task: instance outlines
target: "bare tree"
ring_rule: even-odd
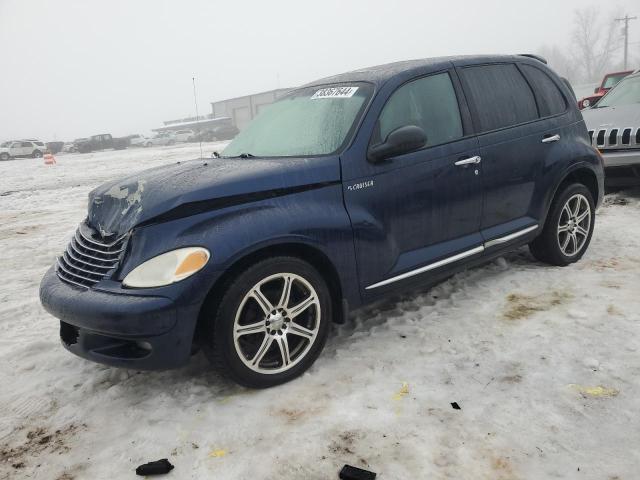
[[[574,83],[579,80],[578,65],[572,55],[568,54],[561,48],[555,45],[545,45],[538,49],[537,53],[541,56],[546,59],[550,67],[554,69],[558,74],[567,79],[572,83]]]
[[[621,45],[621,41],[618,27],[614,21],[615,15],[603,17],[602,12],[595,7],[589,7],[582,9],[576,10],[574,15],[574,26],[572,34],[572,48],[580,81],[593,82],[598,80],[617,63],[613,57]]]

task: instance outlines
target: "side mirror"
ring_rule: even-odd
[[[407,125],[396,129],[389,133],[386,139],[381,143],[374,145],[369,148],[368,156],[371,161],[375,163],[379,162],[391,157],[418,150],[426,145],[427,137],[423,129],[414,125]]]

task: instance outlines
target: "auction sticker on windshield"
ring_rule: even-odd
[[[327,87],[319,90],[315,92],[311,99],[336,98],[349,98],[353,96],[359,87]]]

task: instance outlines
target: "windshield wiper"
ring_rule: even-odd
[[[246,159],[249,158],[254,158],[255,156],[253,154],[249,153],[241,153],[241,154],[237,156],[240,158]]]

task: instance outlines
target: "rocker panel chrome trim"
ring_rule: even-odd
[[[366,287],[365,290],[369,290],[390,284],[443,266],[482,252],[487,248],[497,245],[509,242],[539,228],[540,227],[536,224],[502,237],[490,240],[481,245],[422,267],[390,278]]]

